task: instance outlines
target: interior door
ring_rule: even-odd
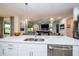
[[[1,17],[0,18],[0,38],[3,38],[3,30],[4,32],[3,27],[3,19],[5,18]]]

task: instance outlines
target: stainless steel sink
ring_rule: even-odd
[[[42,38],[27,38],[23,41],[44,41],[44,39]]]

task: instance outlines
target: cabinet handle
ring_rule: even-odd
[[[2,52],[3,54],[4,56],[4,48]]]
[[[12,48],[7,48],[10,49],[14,49]]]
[[[31,52],[31,53],[33,57],[33,52]]]
[[[8,44],[8,46],[14,46],[12,44]]]
[[[29,55],[32,56],[33,56],[33,52],[31,51]]]

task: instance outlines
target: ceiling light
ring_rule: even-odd
[[[50,23],[53,23],[54,19],[55,18],[50,18]]]
[[[61,17],[56,18],[59,19],[61,19]]]
[[[54,20],[54,18],[50,18],[50,20]]]
[[[25,23],[27,24],[28,23],[28,19],[25,19]]]
[[[25,3],[25,5],[28,5],[28,3]]]

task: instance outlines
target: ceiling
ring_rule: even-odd
[[[32,18],[37,17],[38,18],[39,17],[43,18],[41,17],[62,17],[60,16],[64,17],[70,15],[74,14],[73,13],[73,8],[77,6],[79,6],[79,4],[77,3],[28,3],[28,5],[25,5],[25,3],[0,3],[0,16],[23,16],[27,17],[28,16]]]

